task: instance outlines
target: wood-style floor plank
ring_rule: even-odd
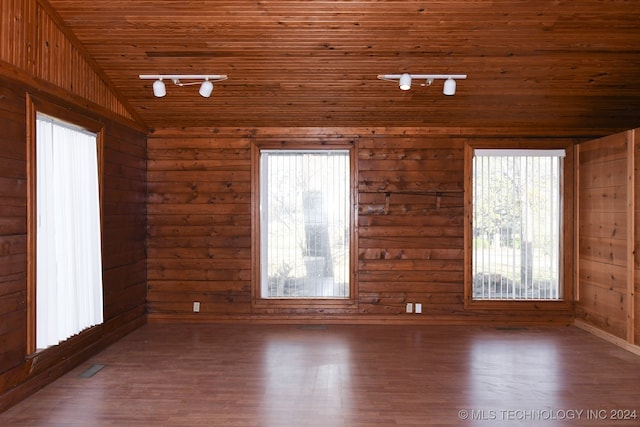
[[[640,425],[640,358],[574,327],[510,329],[454,326],[394,326],[344,325],[312,326],[278,325],[226,325],[150,324],[140,328],[26,400],[0,414],[1,426],[332,426],[496,426],[623,426]],[[93,376],[85,379],[80,375],[95,365],[106,365]],[[628,420],[613,420],[613,415],[627,416]]]

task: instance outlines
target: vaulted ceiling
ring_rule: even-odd
[[[624,129],[640,126],[640,6],[636,0],[439,0],[408,1],[360,0],[347,1],[241,0],[88,0],[47,0],[122,96],[150,128],[206,126],[260,127],[413,126],[494,127],[532,129]],[[166,98],[153,98],[150,81],[139,80],[138,74],[210,74],[228,74],[229,80],[216,84],[211,99],[198,96],[197,87],[167,86]],[[441,80],[426,88],[415,81],[410,91],[399,91],[397,84],[378,80],[376,75],[404,73],[425,74],[468,74],[467,80],[458,81],[456,96],[443,96]]]

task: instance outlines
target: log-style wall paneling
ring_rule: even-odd
[[[0,78],[0,127],[4,130],[0,135],[0,144],[3,148],[0,154],[0,344],[0,411],[25,396],[36,390],[101,348],[144,322],[146,295],[146,140],[145,135],[119,124],[82,111],[71,105],[64,106],[104,124],[104,159],[102,197],[104,324],[69,340],[56,348],[39,353],[35,358],[27,355],[27,247],[26,122],[25,94],[30,89],[17,83]]]
[[[141,126],[132,120],[132,116],[111,91],[72,37],[64,30],[45,4],[34,0],[3,0],[0,4],[0,72],[0,158],[0,411],[45,385],[109,343],[145,322],[146,286],[146,136],[140,132]],[[26,104],[28,91],[49,102],[104,125],[103,176],[102,193],[104,324],[75,336],[56,347],[31,356],[27,354],[27,207]],[[98,107],[99,113],[87,110],[89,105]]]
[[[25,99],[24,93],[14,86],[6,84],[0,80],[0,120],[2,131],[0,135],[0,211],[0,373],[20,365],[24,360],[27,345],[26,308],[26,270],[27,266],[26,245],[26,130],[24,121]],[[0,386],[0,393],[4,390]]]
[[[150,138],[148,149],[148,296],[149,312],[154,313],[191,313],[193,301],[200,301],[202,313],[217,313],[221,315],[250,315],[251,239],[251,190],[250,139],[237,135],[233,136],[171,139]]]
[[[72,34],[63,25],[55,12],[47,3],[36,0],[1,0],[0,5],[0,59],[30,76],[53,85],[81,98],[95,103],[129,120],[137,120],[137,115],[113,92],[113,88],[105,81],[105,77]]]
[[[464,241],[463,194],[465,137],[459,135],[459,130],[428,129],[387,129],[382,137],[370,130],[354,128],[317,129],[288,129],[268,128],[251,131],[224,128],[211,133],[205,129],[171,130],[150,135],[148,149],[148,304],[150,319],[203,321],[248,319],[269,321],[300,319],[319,321],[474,322],[484,319],[505,322],[568,322],[571,316],[570,309],[503,311],[465,310],[463,302]],[[262,145],[276,143],[289,146],[300,144],[355,144],[357,175],[356,195],[357,207],[357,305],[348,307],[275,307],[268,304],[252,304],[252,261],[251,144]],[[423,314],[405,314],[406,302],[423,303]],[[200,313],[192,313],[192,301],[201,301]]]
[[[382,138],[364,137],[358,141],[358,267],[360,306],[360,312],[381,315],[403,315],[407,302],[422,303],[425,318],[451,315],[460,311],[462,299],[463,249],[463,179],[464,139],[445,136],[407,137],[390,135]]]
[[[576,318],[583,325],[632,345],[639,343],[638,336],[638,203],[640,197],[638,191],[638,130],[615,134],[578,145],[578,223],[577,232],[578,244],[577,261],[578,291],[579,299],[576,304]]]

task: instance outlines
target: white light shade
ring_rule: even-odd
[[[153,90],[154,96],[159,97],[164,97],[166,94],[166,88],[164,82],[160,79],[156,80],[153,84]]]
[[[203,97],[207,98],[210,97],[213,90],[213,84],[207,78],[201,85],[199,90],[199,94]]]
[[[446,95],[455,95],[456,89],[456,82],[453,78],[448,78],[444,83],[443,93]]]
[[[399,80],[399,86],[401,90],[409,90],[411,86],[411,82],[412,80],[411,75],[407,74],[409,73],[406,73],[402,74]]]

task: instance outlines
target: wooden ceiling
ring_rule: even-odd
[[[370,0],[337,1],[249,0],[88,0],[47,0],[118,91],[149,127],[337,127],[435,126],[519,128],[535,133],[540,130],[620,130],[640,126],[640,6],[636,0],[449,0],[398,1]],[[229,80],[216,84],[211,99],[198,96],[197,87],[177,87],[168,84],[166,98],[153,98],[150,81],[139,80],[138,74],[206,74],[228,74]],[[400,91],[396,84],[376,79],[378,74],[406,72],[417,74],[468,74],[468,80],[459,81],[456,96],[443,96],[441,80],[426,88],[415,81],[410,91]]]

